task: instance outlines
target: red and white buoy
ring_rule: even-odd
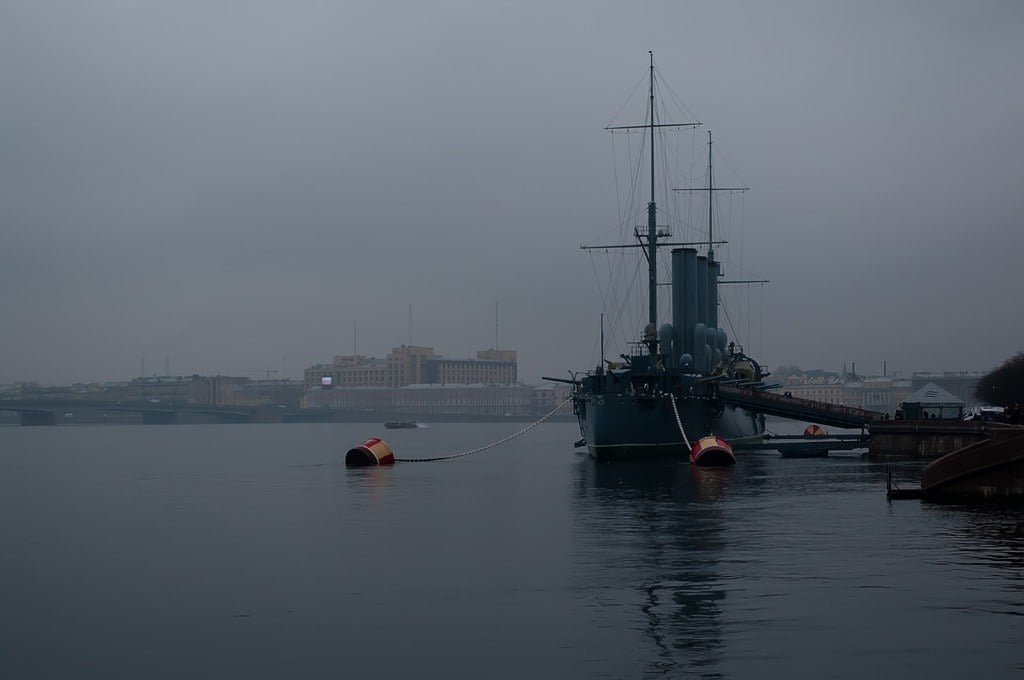
[[[346,465],[355,466],[366,466],[393,465],[395,461],[394,453],[386,442],[378,438],[369,438],[359,445],[349,450],[346,455],[345,460]]]
[[[803,434],[806,436],[827,436],[828,434],[826,429],[816,424],[812,424],[806,427]]]
[[[690,453],[690,463],[705,467],[728,467],[736,464],[736,459],[731,446],[726,440],[716,436],[706,436],[697,441],[692,447]]]

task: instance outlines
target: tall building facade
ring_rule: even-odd
[[[306,389],[321,387],[384,387],[394,389],[421,384],[473,384],[506,385],[517,383],[517,353],[513,350],[497,350],[491,349],[478,351],[475,359],[454,359],[441,356],[432,347],[404,345],[392,349],[384,360],[358,355],[336,355],[331,364],[318,364],[305,369],[303,383]]]

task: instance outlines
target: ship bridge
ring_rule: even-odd
[[[842,428],[854,428],[866,426],[872,422],[884,420],[885,414],[872,411],[783,395],[726,384],[719,384],[717,390],[719,397],[727,403],[764,414],[800,421],[810,422]]]

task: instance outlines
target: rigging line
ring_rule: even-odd
[[[739,334],[736,329],[736,327],[728,311],[728,307],[725,305],[721,305],[721,310],[725,317],[729,327],[730,332],[732,337],[740,342],[740,344],[743,344]]]
[[[694,201],[696,197],[691,193],[687,192],[686,201],[686,218],[687,232],[684,236],[686,240],[691,240],[690,237],[694,232]],[[686,181],[686,186],[693,186],[694,170],[696,151],[696,136],[691,136],[690,155],[690,165],[685,175]]]
[[[600,290],[602,298],[602,307],[607,314],[607,319],[609,323],[609,334],[614,340],[622,330],[622,320],[624,312],[633,308],[633,305],[629,304],[633,285],[637,277],[636,273],[639,269],[639,260],[636,265],[637,269],[634,273],[632,282],[627,277],[625,263],[625,258],[617,257],[615,261],[619,266],[613,269],[611,253],[606,253],[605,259],[607,264],[609,287],[605,290]],[[620,296],[612,294],[616,290],[620,290],[626,288],[626,293]],[[597,277],[599,284],[601,277]],[[596,277],[596,264],[594,266]]]
[[[748,339],[752,337],[751,332],[751,321],[750,323],[751,309],[750,301],[751,293],[751,287],[748,283],[746,286],[747,292],[747,327],[746,334]]]
[[[633,98],[637,91],[647,80],[649,75],[649,71],[646,68],[645,71],[623,103],[613,116],[606,127],[611,127],[611,125],[622,111],[629,103]]]
[[[630,304],[630,299],[635,295],[634,288],[641,278],[640,274],[642,269],[642,260],[635,258],[635,264],[632,277],[628,280],[628,284],[624,293],[621,297],[618,310],[616,317],[617,330],[622,334],[622,341],[627,344],[629,340],[622,322],[627,313],[631,315],[629,327],[633,328],[637,327],[638,323],[637,315],[642,308],[640,305]]]
[[[761,303],[759,327],[759,336],[758,347],[757,349],[759,353],[763,351],[763,339],[764,317],[764,301],[765,287],[763,283],[760,285]]]
[[[745,260],[744,256],[745,248],[745,200],[740,200],[740,206],[741,244],[741,255],[740,259],[741,263],[741,268],[745,266]]]
[[[620,257],[616,258],[617,267],[613,267],[612,253],[605,253],[605,261],[607,272],[607,286],[602,286],[602,279],[597,269],[593,251],[590,258],[595,279],[601,300],[601,308],[606,314],[609,325],[608,334],[613,342],[622,326],[622,315],[624,310],[629,308],[627,302],[629,298],[628,294],[617,302],[613,292],[625,286],[625,273],[624,260]],[[632,286],[628,286],[627,291],[631,290]]]
[[[619,238],[620,242],[625,242],[625,224],[629,216],[632,216],[634,211],[634,203],[633,198],[636,183],[633,157],[632,142],[631,137],[627,135],[628,167],[630,173],[629,184],[627,187],[628,192],[626,196],[627,201],[626,206],[626,212],[620,215],[620,221]]]
[[[614,136],[610,137],[613,160],[613,164],[612,165],[616,191],[617,209],[617,213],[621,221],[623,213],[621,203],[621,192],[618,174],[618,166],[617,157],[615,152],[616,148]]]
[[[600,234],[596,236],[589,241],[583,243],[582,246],[591,246],[614,231],[618,230],[621,241],[623,227],[629,222],[637,220],[637,216],[633,214],[632,219],[628,217],[624,220],[616,224]]]
[[[503,438],[489,444],[469,450],[454,454],[449,455],[425,458],[395,458],[396,461],[405,462],[431,462],[451,460],[482,452],[491,449],[508,442],[526,433],[552,416],[559,410],[572,400],[572,395],[561,402],[553,409],[536,421],[517,431]]]
[[[641,137],[641,144],[638,150],[636,165],[633,169],[633,173],[631,179],[631,205],[638,209],[637,200],[637,193],[640,182],[643,175],[644,165],[644,152],[648,144],[646,136]]]
[[[592,250],[590,259],[594,273],[595,280],[601,301],[603,310],[606,306],[606,297],[605,292],[601,284],[601,278],[597,271],[596,264],[594,261],[593,251]]]
[[[672,89],[662,75],[660,70],[656,64],[655,71],[657,77],[655,81],[657,83],[667,91],[671,99],[681,111],[685,112],[688,115],[695,121],[699,121],[699,118],[683,104],[681,100]],[[663,96],[661,100],[665,100]]]
[[[633,304],[634,288],[638,279],[638,272],[640,268],[640,263],[639,259],[634,260],[620,254],[615,260],[618,265],[613,294],[610,311],[614,336],[623,342],[627,342],[626,327],[632,325],[634,319],[628,315],[635,312],[636,305]],[[632,271],[629,266],[632,261],[633,265]],[[611,254],[608,259],[611,261]]]
[[[724,169],[734,174],[739,186],[749,187],[750,185],[744,180],[742,176],[729,160],[729,158],[723,154],[720,148],[720,144],[716,141],[715,148],[715,165],[720,171]]]
[[[617,341],[624,340],[624,317],[630,308],[633,282],[628,270],[624,259],[620,259],[619,280],[616,292],[610,312],[611,331]]]

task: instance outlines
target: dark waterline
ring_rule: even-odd
[[[853,457],[786,461],[773,454],[745,454],[731,471],[700,470],[676,461],[599,464],[569,448],[579,434],[573,424],[549,423],[500,448],[452,462],[351,469],[343,465],[346,448],[374,435],[385,437],[400,458],[429,457],[473,448],[519,429],[519,424],[437,424],[424,429],[386,431],[376,424],[0,428],[0,677],[348,677],[627,678],[644,677],[1020,677],[1024,667],[1024,539],[1015,529],[1024,516],[1016,509],[983,510],[884,500],[884,468]]]

